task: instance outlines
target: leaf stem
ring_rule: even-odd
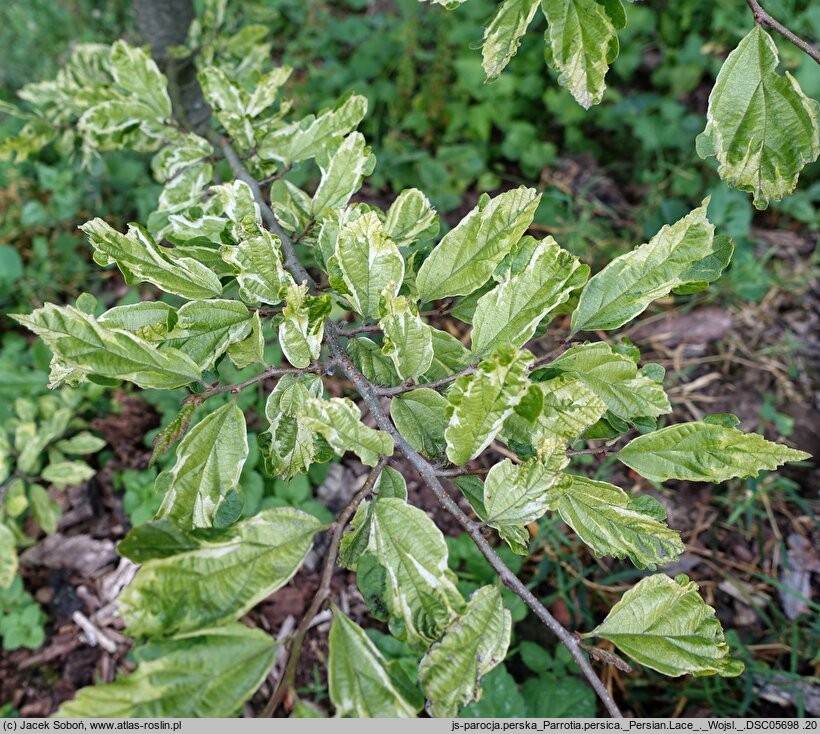
[[[767,13],[757,0],[747,0],[747,4],[753,12],[755,20],[761,26],[767,25],[777,32],[819,64],[820,64],[820,52],[815,45],[802,39],[777,20]]]
[[[294,684],[297,667],[305,637],[312,621],[329,595],[332,577],[342,536],[347,524],[355,511],[367,494],[371,492],[387,461],[386,457],[381,456],[362,486],[341,511],[332,525],[330,542],[325,555],[319,586],[310,605],[293,635],[287,663],[282,678],[265,707],[260,714],[260,718],[270,718]]]

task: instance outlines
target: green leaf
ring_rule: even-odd
[[[609,345],[599,342],[572,347],[551,363],[548,367],[579,379],[602,400],[615,415],[625,420],[640,416],[657,416],[671,412],[671,406],[662,385],[638,370],[636,363],[628,357],[612,351]]]
[[[266,415],[270,424],[269,431],[259,436],[260,446],[269,474],[288,480],[307,471],[310,466],[327,445],[322,438],[299,419],[299,412],[308,399],[322,397],[322,380],[316,375],[284,375],[269,396],[266,405]]]
[[[29,501],[26,492],[26,484],[22,479],[17,478],[9,481],[4,490],[4,494],[2,502],[2,506],[9,518],[18,518],[29,508]]]
[[[427,712],[434,717],[455,717],[461,707],[480,698],[481,678],[504,660],[510,641],[511,627],[510,612],[504,608],[501,595],[497,587],[485,586],[477,590],[470,599],[465,612],[451,623],[440,640],[432,645],[419,665],[419,676],[427,701]]]
[[[431,327],[431,332],[433,352],[433,359],[430,367],[424,375],[422,381],[427,382],[437,380],[459,372],[475,362],[475,358],[470,351],[457,339],[448,333]]]
[[[558,486],[556,507],[561,517],[598,556],[607,555],[617,558],[629,557],[637,568],[655,569],[658,564],[665,565],[676,561],[685,548],[678,532],[668,528],[654,516],[640,511],[641,504],[631,502],[629,495],[620,488],[610,484],[580,476],[570,475]]]
[[[483,505],[484,483],[479,477],[472,475],[465,475],[454,478],[453,481],[465,497],[478,516],[482,519],[486,514],[486,510]]]
[[[305,368],[318,358],[321,351],[325,319],[329,316],[332,306],[329,296],[311,296],[307,294],[307,285],[289,285],[286,290],[286,305],[282,313],[283,319],[280,324],[278,332],[280,345],[285,356],[295,368]]]
[[[424,194],[417,189],[405,189],[392,203],[386,214],[384,229],[388,237],[395,242],[398,247],[407,247],[417,241],[434,237],[439,231],[439,217]]]
[[[258,235],[241,241],[238,246],[223,246],[220,251],[223,260],[234,268],[241,298],[246,302],[253,305],[265,304],[276,305],[281,302],[280,292],[282,288],[292,285],[294,281],[284,268],[279,237],[262,229]]]
[[[264,364],[265,337],[259,312],[255,311],[251,318],[251,330],[249,335],[243,340],[232,343],[227,349],[227,353],[232,363],[240,370],[252,364],[260,363]]]
[[[562,674],[558,675],[546,673],[537,678],[528,678],[522,686],[522,694],[529,704],[527,716],[535,718],[595,718],[597,710],[597,698],[589,685],[577,678]]]
[[[177,312],[177,323],[167,336],[167,344],[188,355],[203,372],[212,368],[217,360],[225,353],[230,346],[243,340],[250,334],[252,327],[251,314],[245,306],[238,301],[221,299],[186,302]]]
[[[498,9],[494,18],[485,30],[482,50],[483,60],[482,64],[488,81],[496,79],[516,53],[520,44],[520,40],[533,18],[538,6],[538,0],[504,0]]]
[[[218,277],[207,267],[190,258],[180,258],[173,261],[157,246],[146,232],[137,226],[129,226],[127,234],[122,234],[111,227],[102,219],[96,218],[79,227],[86,234],[95,250],[94,260],[103,267],[116,262],[129,284],[147,281],[168,292],[190,299],[216,298],[222,294],[222,287]]]
[[[4,610],[0,618],[0,638],[4,649],[7,654],[22,647],[33,649],[41,647],[45,640],[45,633],[44,628],[46,617],[40,607],[28,593],[24,590],[21,576],[17,575],[13,579],[11,584],[6,590],[0,589],[0,609]]]
[[[58,502],[51,500],[45,488],[38,484],[32,484],[29,488],[29,494],[33,518],[46,534],[51,534],[55,532],[57,528],[57,523],[61,513],[61,508]]]
[[[345,285],[345,295],[355,311],[364,317],[379,317],[379,299],[387,287],[391,296],[397,295],[404,276],[404,261],[396,245],[387,235],[376,213],[371,211],[356,219],[343,224],[339,230],[333,260],[340,272]]]
[[[86,481],[95,475],[96,471],[83,461],[59,461],[49,464],[42,472],[41,477],[43,481],[50,483],[59,488],[63,488],[71,486],[76,486]]]
[[[249,117],[257,117],[274,103],[282,86],[286,83],[292,73],[292,68],[288,66],[277,67],[262,75],[251,94],[244,111]]]
[[[160,194],[158,202],[158,209],[163,212],[181,212],[197,205],[201,202],[206,187],[213,179],[213,166],[208,162],[199,162],[185,168],[167,183]],[[176,253],[170,252],[168,257],[175,257]]]
[[[126,537],[117,545],[117,552],[135,563],[140,564],[152,559],[163,558],[198,549],[198,541],[190,531],[181,529],[168,520],[154,520],[142,524],[131,529]]]
[[[116,379],[128,380],[144,388],[171,389],[183,386],[200,379],[200,370],[190,358],[178,350],[170,348],[160,351],[153,345],[128,332],[117,329],[108,329],[100,325],[94,318],[71,306],[58,307],[51,303],[27,315],[11,315],[14,319],[41,337],[57,358],[69,366],[81,371]]]
[[[408,497],[406,483],[403,476],[397,471],[386,465],[382,470],[377,479],[373,489],[373,494],[382,497],[392,497],[401,499],[406,501]]]
[[[296,186],[286,179],[276,179],[270,189],[271,207],[283,228],[295,233],[306,228],[311,220],[312,199],[306,192]],[[328,210],[322,215],[323,220],[335,215],[339,210]]]
[[[567,89],[581,106],[587,109],[601,101],[606,85],[604,80],[611,61],[610,50],[617,41],[615,26],[603,6],[595,0],[541,0],[541,6],[549,26],[545,36],[547,62],[559,73],[558,83]]]
[[[738,676],[744,669],[743,663],[728,657],[729,648],[724,639],[723,631],[713,608],[705,604],[697,592],[698,586],[684,575],[677,576],[674,580],[663,574],[657,574],[643,579],[625,594],[612,609],[602,624],[582,637],[598,636],[611,641],[622,651],[643,665],[669,676],[676,677],[684,674],[705,675],[718,674],[725,677]]]
[[[516,405],[514,410],[515,414],[523,418],[529,423],[534,422],[540,415],[543,408],[544,394],[542,390],[537,386],[531,384],[521,401]]]
[[[171,470],[165,496],[156,518],[168,518],[182,528],[212,527],[217,508],[229,491],[237,487],[242,469],[248,454],[247,434],[244,414],[234,402],[229,402],[206,417],[188,432],[177,448],[175,465]]]
[[[197,407],[196,403],[184,403],[176,414],[168,424],[157,433],[153,440],[154,445],[154,449],[149,460],[149,466],[151,466],[156,462],[157,458],[167,452],[171,446],[185,434],[190,424],[192,416]]]
[[[714,227],[707,219],[708,197],[701,206],[672,225],[665,225],[648,243],[614,259],[599,273],[592,278],[581,293],[578,305],[572,317],[572,331],[618,328],[643,312],[652,301],[667,296],[673,289],[683,289],[689,293],[700,290],[720,275],[731,257],[732,247],[727,248],[725,239],[714,239]]]
[[[167,129],[157,121],[156,111],[144,103],[128,99],[114,99],[104,101],[94,105],[85,111],[77,122],[77,126],[82,135],[86,148],[103,151],[121,148],[126,140],[136,150],[155,150]]]
[[[94,435],[87,431],[82,431],[69,438],[56,443],[56,448],[63,453],[74,455],[86,455],[96,453],[106,446],[106,442],[104,439]]]
[[[218,202],[220,210],[233,224],[233,237],[238,240],[257,236],[261,230],[261,212],[250,187],[246,182],[235,179],[232,183],[210,186],[210,192]]]
[[[714,238],[711,254],[696,263],[679,278],[684,283],[674,288],[672,292],[677,295],[687,295],[699,292],[721,277],[722,273],[731,261],[734,251],[734,242],[727,236],[719,235]]]
[[[482,200],[458,225],[448,232],[422,265],[418,274],[416,284],[421,302],[426,302],[451,296],[470,294],[486,282],[496,267],[518,241],[531,223],[541,197],[535,190],[522,187],[506,192],[488,201]]]
[[[397,373],[401,379],[416,378],[428,371],[433,361],[432,328],[424,322],[418,314],[417,306],[404,296],[391,297],[389,288],[384,292],[381,304],[382,317],[379,323],[384,334],[383,353],[391,358]]]
[[[392,497],[378,497],[359,506],[352,522],[352,530],[342,539],[341,563],[357,573],[357,584],[375,617],[389,621],[391,634],[413,646],[426,645],[438,638],[454,616],[462,610],[464,602],[457,588],[455,575],[449,570],[447,545],[441,532],[423,510],[410,505],[403,499]]]
[[[228,111],[241,115],[244,111],[249,96],[246,91],[236,84],[222,68],[210,66],[202,69],[197,75],[208,104],[217,112]]]
[[[40,457],[47,445],[64,434],[68,429],[69,423],[74,416],[72,410],[66,407],[54,409],[51,405],[46,411],[46,418],[38,424],[34,422],[36,406],[32,401],[25,401],[32,412],[27,419],[22,416],[21,406],[22,400],[15,400],[15,409],[17,413],[23,420],[15,425],[14,432],[14,447],[17,451],[17,469],[21,472],[28,474],[34,474],[38,470]]]
[[[140,48],[131,46],[120,39],[113,44],[110,55],[110,69],[115,82],[133,95],[154,112],[158,120],[172,118],[171,101],[166,89],[166,80],[151,57]]]
[[[386,660],[360,627],[334,607],[329,640],[328,682],[330,699],[339,717],[384,718],[415,717],[419,709],[405,699],[388,672]]]
[[[357,337],[349,340],[346,346],[346,351],[353,363],[369,381],[378,385],[391,386],[397,386],[401,381],[395,370],[392,360],[382,353],[381,347],[367,337]],[[432,337],[435,339],[435,332]]]
[[[607,405],[580,379],[566,375],[561,375],[545,382],[533,383],[533,387],[543,392],[543,404],[541,412],[532,423],[515,414],[508,418],[500,435],[503,440],[511,440],[519,444],[536,445],[541,438],[560,437],[571,441],[577,438],[590,426],[597,422],[607,411]]]
[[[521,464],[514,464],[508,459],[494,465],[485,478],[483,499],[484,515],[481,520],[498,530],[499,534],[517,554],[527,555],[530,536],[525,526],[539,518],[554,504],[555,496],[554,488],[562,477],[562,472],[569,462],[566,452],[566,444],[562,439],[545,439],[538,448],[538,455]]]
[[[0,286],[8,286],[17,282],[24,275],[24,266],[23,261],[18,251],[10,245],[0,245]]]
[[[145,562],[131,583],[118,598],[118,607],[131,635],[166,636],[238,619],[259,602],[287,583],[299,568],[312,544],[313,537],[321,528],[320,522],[313,516],[293,508],[278,508],[265,510],[228,528],[193,531],[189,536],[196,541],[196,548]]]
[[[525,699],[522,695],[515,680],[508,671],[504,663],[501,663],[481,679],[481,695],[479,701],[471,703],[464,707],[459,714],[459,718],[517,718],[526,717],[531,715]],[[545,691],[540,691],[536,699],[544,695]]]
[[[815,161],[820,153],[820,131],[817,126],[820,104],[803,93],[796,79],[787,71],[781,76],[777,70],[779,59],[773,38],[756,22],[754,27],[728,56],[719,73],[709,99],[706,128],[696,141],[698,155],[702,157],[715,156],[719,163],[719,175],[731,186],[753,194],[755,208],[766,209],[770,199],[777,201],[794,190],[801,170],[808,163]]]
[[[258,139],[258,155],[264,160],[278,160],[285,166],[314,157],[319,153],[338,142],[361,122],[367,111],[367,98],[359,95],[352,95],[334,110],[328,111],[316,117],[310,116],[292,124],[283,126],[277,121],[275,128],[267,133],[263,133]]]
[[[768,441],[758,434],[743,432],[735,428],[704,421],[695,421],[670,426],[634,439],[617,454],[619,460],[646,478],[658,482],[674,479],[720,483],[731,478],[756,477],[761,470],[772,470],[789,461],[798,461],[810,458],[810,454]]]
[[[277,642],[260,630],[248,628],[240,624],[231,624],[187,636],[153,641],[133,651],[138,666],[134,672],[119,676],[113,683],[91,685],[81,689],[73,700],[62,704],[55,716],[71,718],[158,718],[175,717],[196,718],[229,717],[237,715],[243,703],[250,698],[266,677],[273,663]]]
[[[325,164],[320,160],[321,179],[313,198],[311,211],[314,217],[320,214],[326,209],[337,209],[345,207],[350,198],[361,186],[364,177],[372,172],[375,162],[375,158],[361,133],[353,132],[347,136]]]
[[[162,148],[153,158],[151,163],[153,175],[156,180],[164,182],[170,179],[187,167],[198,162],[214,153],[213,146],[205,139],[193,133],[188,133],[175,138]]]
[[[138,303],[114,307],[100,315],[97,320],[99,324],[109,328],[116,328],[131,332],[137,336],[149,342],[158,343],[165,340],[169,331],[169,325],[174,323],[176,319],[176,310],[169,305],[161,301],[145,301]],[[94,315],[89,310],[85,312]]]
[[[501,347],[493,354],[481,362],[473,374],[460,377],[454,382],[448,394],[451,412],[445,435],[447,446],[447,456],[453,464],[460,466],[480,454],[500,432],[504,422],[524,396],[530,384],[527,374],[533,358],[532,354],[525,350],[518,352],[509,347]]]
[[[6,524],[0,521],[0,589],[6,589],[11,585],[17,573],[18,567],[18,559],[16,551],[16,543],[15,536]]]
[[[286,374],[280,378],[267,400],[266,405],[266,415],[271,422],[279,420],[282,414],[294,417],[298,417],[302,408],[309,399],[322,397],[323,385],[320,377],[315,374]]]
[[[560,247],[549,237],[538,244],[526,267],[480,298],[473,318],[472,349],[475,354],[485,355],[501,344],[510,343],[519,348],[531,338],[540,322],[558,306],[568,300],[572,292],[584,286],[590,269]]]
[[[416,451],[430,459],[439,459],[443,457],[446,446],[444,432],[448,423],[447,414],[448,400],[432,389],[419,388],[393,398],[390,407],[390,415],[398,431]]]
[[[356,454],[363,463],[370,466],[376,466],[380,455],[390,456],[393,452],[393,440],[388,434],[365,426],[361,421],[359,408],[349,398],[333,398],[329,400],[312,398],[305,402],[300,412],[300,420],[308,427],[322,435],[335,452],[341,456],[348,450]]]

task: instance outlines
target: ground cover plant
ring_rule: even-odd
[[[28,90],[35,114],[8,147],[26,153],[56,133],[89,158],[119,147],[154,153],[151,168],[163,187],[156,210],[124,232],[97,217],[82,225],[99,265],[116,265],[129,285],[149,283],[165,295],[109,309],[87,293],[65,306],[50,304],[14,318],[42,338],[52,352],[51,385],[134,385],[152,391],[186,391],[156,439],[156,491],[162,499],[153,521],[139,523],[119,546],[120,553],[141,566],[117,602],[129,634],[137,639],[136,669],[113,683],[88,687],[59,710],[64,715],[229,715],[237,712],[264,680],[282,642],[236,621],[292,579],[318,537],[325,554],[318,589],[290,639],[288,665],[263,711],[270,713],[293,694],[295,668],[308,628],[329,597],[335,563],[350,569],[373,618],[386,624],[391,636],[372,636],[334,605],[326,673],[329,699],[339,715],[454,715],[479,697],[485,680],[502,689],[514,608],[524,605],[563,643],[570,657],[544,657],[524,644],[517,651],[529,668],[557,681],[576,665],[611,715],[619,711],[586,655],[618,670],[628,667],[601,639],[643,666],[668,675],[739,675],[744,665],[732,656],[714,612],[686,576],[651,573],[626,590],[604,619],[576,638],[509,568],[533,549],[530,527],[545,516],[560,518],[596,555],[623,558],[650,572],[677,561],[685,547],[658,500],[570,470],[570,460],[611,458],[654,484],[672,480],[717,482],[754,476],[809,455],[737,429],[737,418],[725,413],[663,426],[672,406],[663,389],[664,368],[645,362],[630,340],[606,338],[663,297],[698,293],[719,277],[732,258],[733,243],[714,229],[704,202],[595,274],[551,237],[528,236],[541,195],[525,185],[480,200],[441,238],[438,214],[422,191],[410,187],[385,207],[351,202],[377,162],[357,127],[366,114],[366,100],[354,95],[315,115],[300,117],[279,93],[291,70],[270,66],[268,49],[253,29],[221,34],[222,8],[215,4],[191,29],[201,90],[216,119],[192,122],[205,106],[189,98],[170,64],[170,85],[144,50],[125,43],[79,47],[57,81]],[[250,452],[242,395],[266,384],[259,454],[268,473],[287,482],[348,451],[373,470],[331,520],[315,508],[272,506],[247,515],[248,495],[242,477]],[[491,573],[466,593],[450,566],[456,552],[466,562],[472,551],[454,547],[408,491],[405,476],[389,465],[398,457],[418,475],[488,563]],[[171,688],[157,697],[149,681],[159,672],[189,673],[204,655],[213,661],[207,680],[190,676],[184,712]],[[445,313],[466,326],[470,347],[429,322]],[[315,165],[318,184],[297,186],[298,173]],[[507,457],[486,467],[488,448]],[[161,455],[176,444],[173,460]]]

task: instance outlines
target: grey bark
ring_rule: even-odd
[[[190,25],[195,17],[193,0],[133,0],[138,30],[144,41],[150,45],[152,56],[168,78],[175,115],[180,122],[189,127],[199,128],[206,124],[210,117],[211,111],[204,97],[196,75],[196,69],[192,55],[183,59],[172,58],[168,51],[169,47],[184,45]]]

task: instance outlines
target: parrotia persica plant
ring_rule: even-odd
[[[164,499],[155,519],[130,531],[118,550],[140,567],[117,604],[134,641],[135,669],[109,684],[87,687],[57,712],[63,716],[227,716],[236,714],[267,677],[280,641],[236,621],[294,577],[318,535],[328,538],[322,586],[292,639],[291,658],[298,655],[307,626],[329,596],[329,578],[336,563],[352,571],[372,615],[422,657],[417,669],[388,662],[359,625],[333,605],[327,664],[330,700],[339,716],[453,716],[481,694],[481,679],[506,657],[512,622],[499,591],[504,584],[565,644],[611,715],[619,712],[589,662],[585,649],[604,639],[629,658],[667,675],[739,675],[744,665],[731,658],[721,625],[692,580],[656,570],[677,561],[685,546],[659,501],[568,470],[579,440],[604,439],[603,449],[652,484],[674,479],[709,483],[750,476],[809,455],[740,430],[732,414],[674,424],[661,366],[643,363],[635,344],[607,338],[661,297],[699,292],[722,275],[734,247],[707,219],[707,201],[595,273],[552,238],[527,236],[541,195],[526,186],[482,198],[446,235],[423,190],[403,190],[386,211],[353,200],[377,162],[357,126],[367,113],[365,98],[350,95],[331,109],[304,116],[279,93],[292,70],[270,67],[270,53],[255,25],[231,35],[219,32],[225,7],[212,3],[190,30],[202,92],[213,116],[197,128],[186,126],[166,78],[145,50],[126,44],[78,46],[56,80],[23,88],[25,128],[3,148],[22,157],[50,142],[88,158],[122,147],[152,153],[153,174],[164,186],[154,214],[123,232],[96,217],[82,226],[99,266],[116,266],[129,284],[150,283],[157,299],[103,310],[91,295],[14,316],[53,351],[50,386],[131,383],[140,388],[190,391],[158,439],[158,452],[176,445],[175,464],[156,479]],[[805,97],[792,77],[778,74],[775,45],[757,24],[727,59],[711,97],[700,153],[716,156],[728,183],[752,192],[759,207],[793,189],[801,166],[818,156],[817,103]],[[530,549],[527,525],[554,512],[598,555],[625,559],[651,572],[626,592],[597,627],[579,634],[565,630],[493,550],[499,543],[526,557]],[[625,17],[620,0],[505,0],[485,34],[484,65],[490,79],[502,71],[538,8],[548,17],[547,56],[563,84],[584,107],[599,102]],[[240,474],[249,452],[245,416],[233,399],[212,410],[210,397],[237,393],[264,380],[270,386],[260,447],[268,473],[287,480],[348,451],[373,470],[333,524],[292,508],[267,509],[244,519]],[[442,532],[407,491],[405,472],[420,478],[475,542],[499,576],[466,599],[458,590]],[[430,325],[430,318],[445,312],[467,325],[469,345]],[[219,367],[227,359],[239,368],[258,365],[256,375],[236,385],[220,382]],[[508,457],[483,471],[473,461],[499,443]],[[292,173],[314,169],[318,183],[306,190],[292,183]],[[323,380],[345,378],[344,397],[327,397]],[[266,345],[276,341],[284,358],[278,364],[265,363]],[[13,548],[5,550],[3,582],[12,583]],[[571,313],[569,332],[554,334],[552,321]],[[544,354],[544,335],[560,346]],[[472,511],[461,510],[459,491]]]

